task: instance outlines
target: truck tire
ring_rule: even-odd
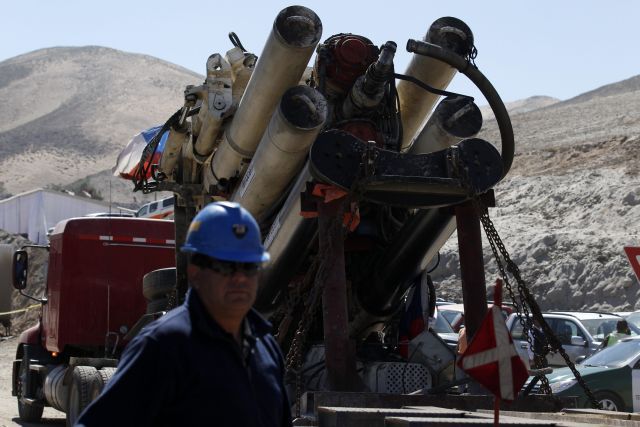
[[[91,401],[91,393],[98,376],[97,370],[93,367],[87,366],[77,366],[73,368],[72,379],[69,392],[68,405],[68,410],[66,414],[66,423],[67,427],[72,427],[76,422],[79,416]]]
[[[24,362],[20,364],[20,369],[17,381],[17,385],[16,389],[17,393],[18,408],[19,418],[24,421],[29,422],[35,422],[40,420],[42,416],[44,408],[44,405],[37,405],[22,401],[25,394],[25,386],[27,382],[27,376],[29,373],[28,364]]]
[[[107,367],[101,369],[97,371],[98,376],[97,376],[92,390],[91,401],[95,400],[100,394],[112,377],[116,370],[116,368],[111,367]]]
[[[166,310],[168,306],[168,298],[164,298],[158,299],[148,302],[147,307],[147,309],[146,313],[149,314],[157,313],[162,311],[166,311]]]
[[[159,298],[166,297],[167,294],[175,290],[176,282],[176,268],[165,268],[152,271],[146,274],[143,278],[142,283],[143,281],[142,291],[144,296],[149,302]]]

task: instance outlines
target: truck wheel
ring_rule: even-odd
[[[116,368],[111,367],[107,367],[101,369],[97,371],[98,376],[97,376],[92,390],[91,401],[95,400],[100,394],[115,372]]]
[[[147,310],[146,313],[148,314],[157,313],[161,311],[165,311],[167,309],[168,303],[168,298],[160,298],[162,299],[158,299],[148,302],[147,306]]]
[[[73,371],[68,400],[68,410],[66,416],[66,423],[68,427],[73,426],[84,409],[88,406],[91,401],[91,392],[98,375],[97,371],[94,367],[84,366],[76,366]]]
[[[28,368],[28,364],[24,362],[20,364],[20,370],[17,381],[17,395],[19,418],[24,421],[31,422],[35,422],[40,420],[43,414],[44,406],[42,405],[36,405],[23,401],[23,397],[25,396],[26,392],[25,388],[27,383]]]
[[[169,293],[175,290],[176,282],[176,268],[165,268],[152,271],[146,274],[143,278],[143,289],[142,291],[145,298],[149,301],[164,297]]]

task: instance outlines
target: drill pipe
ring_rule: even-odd
[[[223,139],[211,162],[211,168],[204,173],[205,188],[222,180],[240,176],[244,168],[253,155],[267,126],[280,98],[288,88],[297,85],[321,36],[322,26],[320,19],[312,10],[301,6],[291,6],[282,10],[275,20],[272,31],[258,60],[232,122],[225,132]]]
[[[403,133],[402,150],[407,150],[424,122],[428,114],[440,96],[426,91],[419,88],[409,81],[400,81],[397,86],[398,95],[400,100],[400,108],[402,116]],[[424,41],[440,46],[447,50],[451,50],[463,56],[467,55],[473,47],[473,34],[467,25],[459,19],[449,17],[445,17],[437,20],[433,23],[425,36]],[[431,86],[438,89],[445,89],[456,74],[456,69],[439,60],[414,54],[405,74],[414,77]]]
[[[308,86],[295,86],[286,91],[278,108],[274,114],[242,181],[231,196],[231,200],[239,203],[249,211],[260,222],[264,219],[263,215],[281,195],[302,167],[311,145],[316,138],[327,118],[327,102],[321,93]]]
[[[417,137],[411,145],[408,152],[412,154],[418,154],[429,153],[443,150],[459,142],[463,139],[471,138],[479,132],[482,125],[482,115],[478,107],[470,98],[462,97],[447,97],[438,104],[433,113]]]

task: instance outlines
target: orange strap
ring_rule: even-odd
[[[312,191],[312,195],[321,198],[326,203],[348,196],[348,192],[332,185],[316,183]],[[359,209],[356,203],[352,202],[350,206],[350,211],[344,213],[343,218],[343,224],[349,228],[349,231],[353,231],[359,225],[360,219]],[[299,214],[305,218],[315,218],[319,215],[317,212],[307,211],[301,211]]]

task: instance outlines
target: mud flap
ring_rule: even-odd
[[[20,367],[22,360],[23,359],[13,360],[12,377],[12,396],[17,396],[17,392],[16,387],[18,379]]]

